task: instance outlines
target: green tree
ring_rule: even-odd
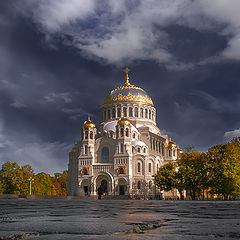
[[[173,163],[168,163],[159,168],[158,172],[154,176],[154,182],[158,187],[160,190],[161,191],[168,191],[172,190],[175,186],[175,173],[176,175],[175,167]]]
[[[178,159],[177,163],[179,174],[180,172],[181,181],[184,185],[184,187],[188,195],[194,200],[198,198],[202,195],[204,198],[204,192],[208,187],[208,166],[206,160],[205,154],[200,152],[192,152],[188,153],[184,153],[182,154],[180,159]]]
[[[9,194],[13,193],[14,189],[11,179],[10,175],[11,177],[12,172],[17,170],[20,169],[19,164],[18,166],[17,162],[12,162],[8,161],[2,165],[2,169],[0,171],[1,190],[1,193]]]
[[[232,142],[225,144],[216,145],[210,148],[207,153],[208,161],[210,168],[210,173],[209,173],[211,193],[221,196],[225,199],[227,199],[231,196],[235,198],[240,198],[240,143],[236,138]]]

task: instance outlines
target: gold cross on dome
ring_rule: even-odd
[[[128,73],[129,71],[130,73],[130,70],[127,66],[124,71],[127,75]]]
[[[130,85],[129,82],[128,72],[131,70],[127,67],[126,68],[124,71],[126,74],[126,80],[125,85]]]

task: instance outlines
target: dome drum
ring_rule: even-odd
[[[110,104],[100,109],[100,122],[108,121],[111,120],[118,119],[121,117],[126,117],[132,120],[137,120],[150,121],[155,124],[156,118],[156,111],[154,107],[146,104],[133,103],[129,102],[131,103],[124,103]]]

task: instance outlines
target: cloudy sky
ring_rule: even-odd
[[[130,76],[131,83],[144,88],[151,97],[157,110],[157,123],[162,132],[172,137],[182,149],[191,146],[200,151],[205,151],[212,145],[222,143],[240,134],[240,8],[240,0],[123,0],[119,1],[109,0],[24,0],[19,1],[7,0],[0,2],[0,161],[17,161],[21,164],[31,164],[36,172],[43,171],[51,173],[62,171],[67,168],[69,150],[76,140],[79,140],[82,124],[89,112],[94,122],[98,123],[98,110],[103,100],[109,93],[111,89],[123,83],[124,78],[123,68],[127,66],[131,69]]]

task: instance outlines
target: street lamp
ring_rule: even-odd
[[[32,183],[34,180],[31,176],[28,180],[30,184],[29,185],[29,190],[31,196],[32,193]]]

